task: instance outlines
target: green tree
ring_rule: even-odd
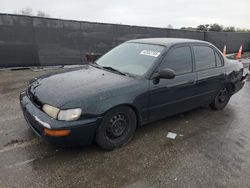
[[[41,17],[45,17],[49,18],[50,16],[50,15],[42,11],[38,11],[36,15],[36,16]]]
[[[173,26],[170,24],[168,24],[166,28],[171,29],[173,29]]]
[[[31,8],[27,7],[28,8],[24,8],[18,11],[19,14],[28,16],[32,16],[33,14],[33,12]]]
[[[212,24],[211,23],[209,30],[210,31],[218,31],[219,32],[223,30],[223,26],[216,23]]]
[[[236,28],[236,32],[250,32],[250,29],[248,29]]]
[[[223,31],[228,32],[235,32],[236,30],[234,26],[228,26],[230,27],[225,27],[223,30]]]
[[[204,25],[198,25],[196,29],[196,30],[201,31],[206,31],[206,26]]]
[[[197,28],[189,27],[181,27],[180,29],[184,30],[188,30],[195,31],[196,29]]]
[[[29,16],[33,16],[44,17],[48,17],[46,18],[50,17],[50,15],[43,11],[37,11],[36,15],[31,8],[27,7],[28,8],[24,8],[16,12],[13,13],[18,14]]]

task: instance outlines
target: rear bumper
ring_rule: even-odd
[[[233,85],[235,86],[233,94],[237,92],[243,88],[245,84],[245,81],[248,76],[248,74],[246,74],[246,75],[242,77],[242,79],[238,82],[237,82]]]
[[[62,146],[85,145],[90,145],[93,141],[95,134],[97,126],[98,128],[99,123],[102,118],[95,118],[80,120],[69,122],[56,120],[50,117],[34,105],[31,101],[26,94],[26,92],[22,92],[20,95],[20,104],[25,118],[27,122],[30,127],[41,139],[46,141],[56,146]],[[59,130],[66,129],[71,130],[70,134],[66,136],[59,137],[49,136],[45,135],[44,128],[48,128],[54,130]]]
[[[239,82],[235,84],[235,86],[233,94],[237,93],[238,91],[242,89],[245,83],[245,81],[243,82],[244,81],[240,82]]]

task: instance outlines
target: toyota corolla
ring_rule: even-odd
[[[222,110],[229,101],[231,96],[243,87],[245,80],[242,64],[237,61],[229,60],[214,46],[207,42],[197,40],[166,38],[152,38],[128,41],[116,47],[94,62],[81,67],[39,77],[30,81],[28,88],[20,94],[20,101],[24,116],[30,126],[37,135],[43,139],[60,146],[68,146],[77,144],[86,145],[95,142],[104,149],[111,150],[124,145],[132,139],[137,128],[151,122],[205,105],[210,105],[213,110]]]

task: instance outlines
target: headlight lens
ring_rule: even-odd
[[[78,108],[74,109],[62,110],[61,109],[58,115],[58,120],[71,121],[73,121],[79,119],[80,115],[81,115],[82,109]]]
[[[58,108],[51,106],[47,104],[44,104],[42,108],[44,112],[50,116],[55,119],[57,119],[58,114],[60,110]]]

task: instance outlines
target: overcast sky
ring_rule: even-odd
[[[52,17],[65,19],[89,21],[113,23],[120,23],[124,24],[145,26],[166,27],[170,24],[174,26],[174,28],[179,28],[183,26],[190,26],[194,27],[200,24],[213,23],[218,23],[225,26],[233,26],[243,28],[250,28],[250,0],[154,0],[152,1],[140,0],[65,0],[0,0],[0,13],[13,13],[23,8],[30,7],[35,12],[39,10],[46,12]]]

